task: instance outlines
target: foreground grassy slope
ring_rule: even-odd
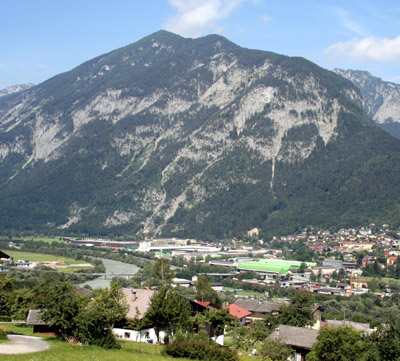
[[[63,341],[58,339],[54,336],[44,335],[43,337],[50,345],[50,349],[45,351],[35,353],[14,355],[4,355],[0,354],[0,359],[3,361],[74,361],[122,361],[126,360],[133,361],[166,361],[171,360],[190,361],[185,358],[176,359],[162,354],[163,347],[156,345],[132,342],[121,342],[121,350],[106,350],[99,347],[91,346],[70,345]],[[8,332],[13,333],[33,336],[32,327],[27,327],[23,325],[10,324],[2,324],[2,326],[7,328]],[[254,358],[241,356],[240,361],[254,360]]]
[[[63,341],[58,339],[54,336],[42,336],[51,346],[49,350],[35,353],[12,355],[1,355],[0,359],[3,361],[68,361],[109,361],[113,360],[148,361],[156,361],[173,360],[174,358],[162,355],[163,346],[161,346],[130,342],[121,342],[121,350],[106,350],[99,347],[91,346],[70,345]],[[32,328],[19,325],[7,324],[3,324],[10,332],[28,335],[32,335]],[[179,359],[184,361],[188,359]]]

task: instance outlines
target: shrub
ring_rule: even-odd
[[[7,331],[4,327],[0,327],[0,340],[4,340],[7,339]]]
[[[210,361],[238,361],[238,356],[236,351],[223,347],[209,340],[206,333],[201,332],[198,334],[191,333],[187,335],[178,334],[172,343],[165,346],[165,351],[169,356]]]

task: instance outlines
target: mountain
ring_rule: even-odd
[[[265,236],[298,230],[306,226],[351,226],[373,221],[398,222],[400,189],[400,142],[373,124],[363,109],[361,93],[351,82],[302,58],[294,58],[263,51],[244,49],[220,36],[212,35],[197,39],[187,39],[165,31],[160,31],[128,46],[100,56],[25,91],[0,98],[0,224],[4,233],[14,230],[101,235],[110,234],[136,237],[146,233],[159,235],[213,239],[238,235],[253,227],[260,227]]]
[[[3,89],[0,89],[0,97],[4,96],[25,90],[30,88],[35,85],[32,83],[23,83],[25,84],[14,85],[7,87]]]
[[[364,71],[336,69],[333,71],[354,83],[361,91],[363,98],[364,107],[369,117],[379,126],[398,138],[400,138],[400,85],[391,82],[387,82],[377,77],[372,76],[369,72]]]

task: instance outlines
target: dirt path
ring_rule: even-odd
[[[8,339],[14,343],[10,344],[0,344],[0,354],[12,354],[29,353],[41,351],[48,349],[50,347],[48,343],[44,341],[39,337],[28,336],[16,335],[7,335]]]

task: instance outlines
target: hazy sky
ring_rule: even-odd
[[[385,80],[400,83],[400,2],[395,0],[176,0],[0,0],[0,89],[10,85],[29,82],[37,84],[55,75],[69,70],[94,57],[137,41],[146,36],[161,29],[165,29],[186,37],[197,37],[217,32],[242,47],[272,51],[287,55],[304,57],[327,69],[339,68],[365,70]]]

